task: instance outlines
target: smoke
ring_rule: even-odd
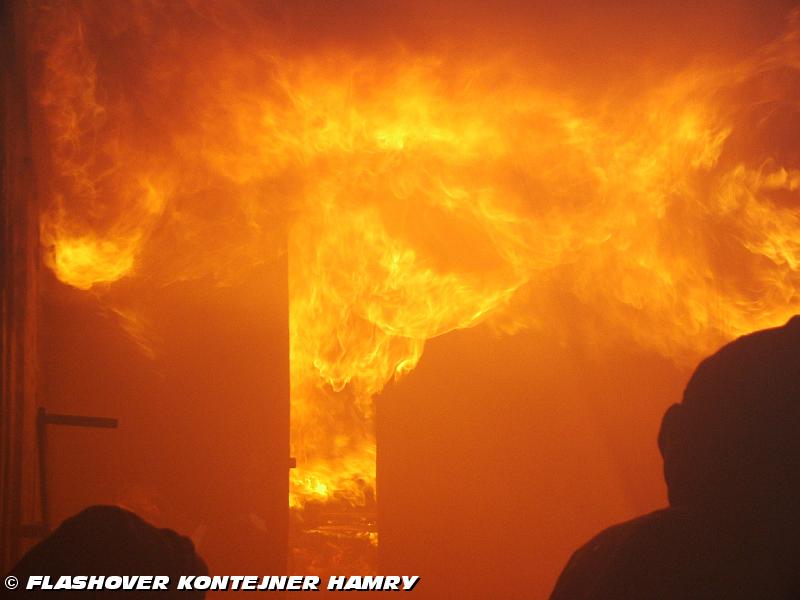
[[[489,10],[477,4],[350,4],[344,10],[321,4],[159,2],[154,0],[110,5],[97,2],[40,2],[30,14],[37,71],[34,98],[42,117],[39,168],[45,183],[41,230],[47,264],[62,283],[94,292],[115,311],[136,342],[156,356],[136,301],[175,281],[205,278],[220,286],[240,281],[249,268],[289,250],[293,441],[300,466],[294,473],[292,505],[335,499],[358,505],[374,502],[375,450],[371,400],[390,379],[414,369],[429,338],[486,322],[506,333],[519,328],[562,329],[599,340],[624,337],[679,362],[691,361],[737,335],[781,323],[799,309],[800,249],[798,117],[800,113],[800,40],[797,13],[792,13],[776,34],[778,6],[755,28],[744,5],[725,5],[709,12],[662,14],[643,5],[626,15],[613,8],[566,7],[553,14],[506,4]]]

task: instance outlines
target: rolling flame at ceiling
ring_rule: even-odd
[[[783,322],[800,307],[800,163],[795,129],[800,115],[800,28],[795,17],[784,36],[744,59],[703,63],[661,76],[657,83],[625,82],[590,99],[542,76],[532,60],[497,51],[474,56],[388,48],[363,54],[325,48],[304,54],[287,50],[264,33],[244,27],[235,41],[221,15],[203,13],[193,4],[139,3],[133,16],[99,15],[101,5],[52,3],[35,10],[35,42],[44,62],[35,97],[44,114],[50,176],[49,199],[40,221],[47,265],[64,284],[106,293],[122,278],[146,278],[153,286],[207,275],[223,282],[279,251],[280,230],[290,221],[289,250],[293,453],[299,458],[291,488],[292,507],[329,499],[364,505],[374,493],[375,455],[371,400],[389,380],[416,367],[428,338],[488,321],[502,330],[543,326],[552,319],[564,319],[556,300],[566,294],[585,306],[599,331],[621,331],[641,345],[678,360],[692,360],[736,335]],[[245,9],[231,3],[231,15]]]

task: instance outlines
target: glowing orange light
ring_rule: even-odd
[[[529,62],[485,56],[481,62],[397,51],[364,59],[328,50],[307,58],[258,48],[247,54],[211,45],[200,67],[159,57],[169,69],[191,71],[176,92],[188,107],[163,131],[138,131],[142,118],[128,103],[102,91],[96,61],[77,16],[49,32],[40,97],[52,146],[53,202],[42,216],[42,235],[51,269],[62,282],[84,290],[139,273],[157,274],[158,282],[219,271],[242,260],[258,260],[277,211],[290,210],[294,216],[290,234],[290,289],[292,444],[299,467],[292,472],[290,505],[300,511],[310,503],[367,504],[375,493],[375,442],[372,400],[388,381],[415,368],[427,339],[492,319],[506,327],[536,327],[558,312],[547,292],[556,288],[599,310],[606,325],[667,356],[690,360],[738,334],[784,322],[800,306],[800,215],[772,196],[800,190],[800,170],[772,155],[749,157],[729,143],[749,127],[738,87],[783,68],[798,72],[797,38],[789,35],[750,60],[724,67],[696,67],[620,100],[578,101],[565,89],[539,83]],[[189,271],[145,260],[146,247],[170,254],[175,237],[193,253]],[[155,98],[168,98],[169,78],[158,71],[147,79]]]

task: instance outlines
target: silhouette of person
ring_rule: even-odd
[[[115,597],[136,598],[155,595],[177,595],[184,600],[203,599],[204,591],[178,591],[174,589],[181,575],[208,575],[208,570],[204,561],[196,552],[191,540],[168,529],[158,529],[131,512],[114,506],[93,506],[66,520],[50,535],[28,551],[9,574],[15,576],[19,583],[17,589],[7,595],[29,598],[46,597],[69,598],[106,598]],[[44,590],[39,587],[32,590],[25,589],[29,576],[50,576],[49,584],[54,586],[61,575],[77,576],[168,576],[170,583],[166,591],[139,590]]]
[[[705,599],[800,599],[800,316],[795,316],[786,325],[740,337],[700,363],[685,389],[683,401],[670,407],[664,416],[658,438],[668,491],[669,507],[606,529],[573,554],[556,584],[550,600]]]

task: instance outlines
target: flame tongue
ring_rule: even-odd
[[[272,48],[261,34],[231,45],[220,14],[183,13],[187,35],[157,35],[159,20],[146,9],[129,25],[137,35],[125,36],[118,25],[101,28],[89,7],[55,3],[36,20],[44,64],[37,98],[45,116],[51,200],[40,221],[48,265],[62,282],[83,289],[143,274],[157,284],[207,275],[224,280],[274,250],[272,237],[290,211],[294,218],[290,239],[292,445],[300,464],[292,476],[291,505],[299,509],[321,504],[369,507],[374,503],[375,463],[372,399],[389,380],[415,368],[427,339],[493,318],[518,327],[540,325],[560,312],[547,298],[555,291],[570,294],[602,315],[604,331],[618,330],[662,354],[690,360],[734,336],[783,321],[798,308],[800,218],[796,207],[800,182],[795,139],[757,139],[762,131],[781,131],[774,119],[798,113],[798,28],[745,61],[726,66],[699,66],[623,97],[610,93],[582,102],[562,88],[540,82],[526,62],[484,54],[481,61],[393,51],[365,59],[327,50],[305,57]],[[105,63],[136,56],[125,78]],[[192,27],[205,32],[208,45],[198,49]]]

